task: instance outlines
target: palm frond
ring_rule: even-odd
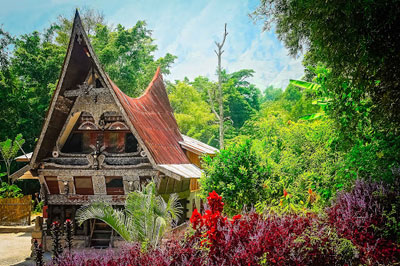
[[[102,221],[109,225],[113,229],[126,241],[132,241],[132,234],[128,230],[126,224],[130,220],[126,218],[125,214],[123,211],[112,208],[112,206],[106,203],[102,202],[98,202],[92,204],[88,206],[84,206],[77,210],[78,223],[81,225],[84,221],[91,219],[97,219]]]
[[[179,200],[179,196],[175,193],[173,194],[171,194],[166,205],[166,209],[168,212],[172,220],[172,221],[177,222],[183,213],[183,207],[180,203]]]
[[[295,86],[299,87],[303,89],[305,89],[313,91],[318,91],[321,87],[321,85],[311,82],[304,81],[300,80],[290,80],[290,84],[294,85]]]
[[[153,181],[142,187],[142,191],[135,191],[130,193],[126,199],[124,211],[113,209],[111,205],[102,202],[93,204],[89,206],[85,206],[78,210],[77,215],[80,224],[84,221],[90,219],[97,219],[101,220],[109,225],[127,241],[138,241],[144,243],[149,243],[154,246],[159,244],[163,236],[168,225],[172,222],[177,222],[182,213],[183,208],[179,202],[179,198],[177,194],[170,195],[167,203],[163,198],[156,194],[156,187]]]

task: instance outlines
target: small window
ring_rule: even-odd
[[[106,184],[106,190],[108,195],[124,195],[124,193],[123,182],[122,177],[107,177],[105,178]]]
[[[90,153],[94,151],[94,147],[96,147],[97,138],[98,134],[97,132],[85,132],[83,133],[82,134],[82,152],[85,153]]]
[[[87,131],[81,133],[76,132],[71,134],[62,149],[62,152],[69,153],[89,153],[93,152],[93,147],[95,147],[97,142],[98,134],[96,131]]]
[[[124,132],[114,132],[108,131],[110,132],[105,132],[104,138],[105,136],[105,141],[106,151],[108,152],[115,153],[119,153],[124,152],[125,148],[125,142],[124,138],[125,134]]]
[[[96,79],[96,83],[95,81],[96,85],[96,88],[102,88],[103,87],[102,84],[99,79]]]
[[[58,182],[57,177],[53,176],[46,176],[45,179],[48,189],[51,195],[52,194],[59,194],[59,186]]]
[[[93,189],[92,178],[90,177],[74,177],[75,182],[75,186],[76,194],[87,195],[93,195],[94,193]]]
[[[138,142],[136,138],[134,137],[132,133],[127,133],[125,137],[125,152],[129,153],[136,152],[137,152]]]

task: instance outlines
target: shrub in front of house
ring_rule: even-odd
[[[359,180],[352,191],[340,194],[333,206],[326,211],[327,215],[287,213],[283,214],[269,213],[262,215],[253,211],[235,215],[231,219],[223,214],[224,204],[220,195],[214,192],[210,193],[208,198],[208,206],[203,214],[195,210],[190,220],[192,226],[183,239],[169,241],[160,247],[154,248],[150,247],[144,250],[140,244],[129,245],[117,251],[97,251],[75,252],[64,255],[59,264],[64,266],[77,265],[154,265],[158,266],[171,265],[191,265],[195,266],[204,265],[361,265],[395,264],[400,261],[400,251],[397,240],[397,228],[393,221],[397,218],[394,210],[398,197],[394,191],[377,183],[371,183]]]

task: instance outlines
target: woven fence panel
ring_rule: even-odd
[[[0,225],[30,225],[30,220],[32,204],[31,195],[27,195],[21,198],[6,198],[0,199]]]

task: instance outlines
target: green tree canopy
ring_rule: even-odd
[[[260,90],[253,84],[248,81],[248,78],[252,77],[254,73],[254,70],[248,69],[243,69],[229,74],[225,72],[227,71],[222,71],[223,80],[224,100],[226,108],[227,117],[231,118],[233,127],[239,129],[255,112],[259,110],[260,106],[261,94]]]
[[[331,78],[326,87],[327,97],[334,99],[332,107],[335,117],[339,120],[345,117],[342,130],[354,130],[358,123],[349,123],[360,118],[350,115],[358,109],[367,109],[375,128],[389,127],[398,129],[400,124],[400,53],[400,36],[397,31],[400,26],[400,11],[397,0],[383,1],[341,1],[291,0],[262,0],[260,5],[253,15],[265,21],[265,28],[269,29],[274,25],[280,40],[284,42],[292,55],[296,55],[303,51],[308,51],[307,64],[315,66],[322,62],[331,72]]]
[[[216,121],[215,115],[212,113],[211,108],[207,102],[202,99],[200,92],[191,85],[184,81],[179,81],[174,84],[168,83],[169,99],[174,110],[174,114],[181,132],[184,134],[202,141],[216,146],[218,142],[217,138],[218,132],[218,126],[215,121]]]
[[[271,85],[265,89],[263,94],[264,94],[262,98],[262,102],[270,101],[274,101],[279,99],[282,95],[283,91],[281,88],[275,88]]]

